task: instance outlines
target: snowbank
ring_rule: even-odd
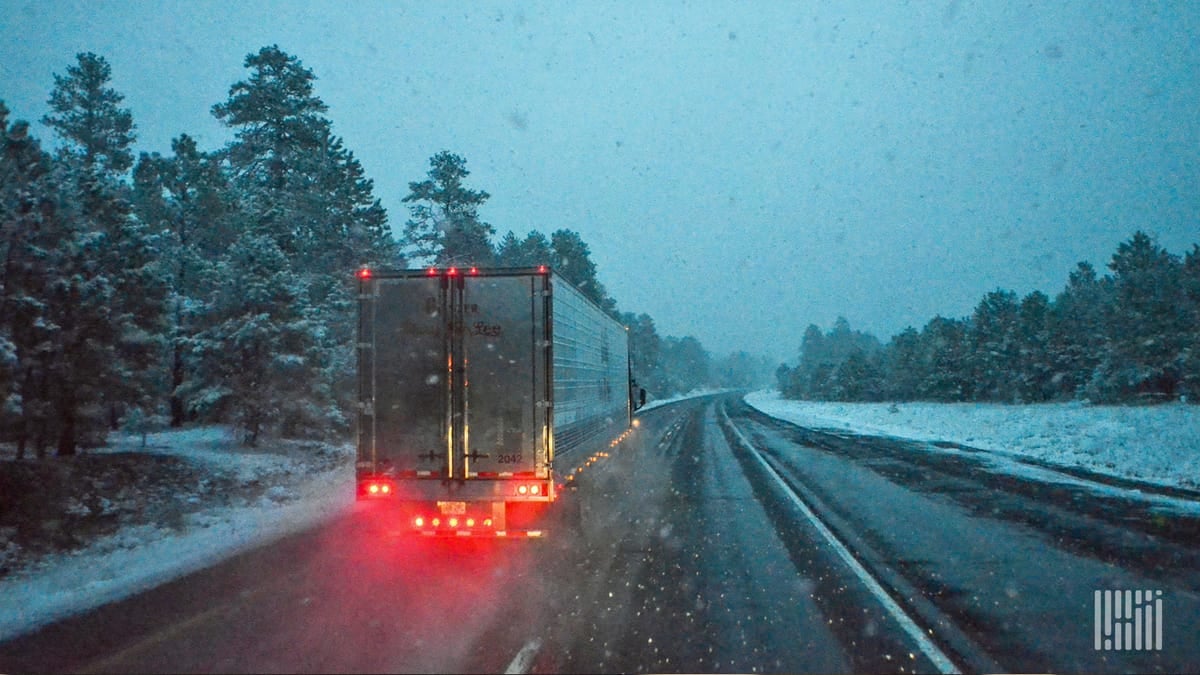
[[[769,415],[807,427],[900,437],[923,441],[946,441],[1016,457],[1027,457],[1059,465],[1084,468],[1095,472],[1178,487],[1200,488],[1200,407],[1180,403],[1143,407],[1085,405],[1081,403],[1023,405],[908,403],[839,403],[783,400],[777,392],[759,391],[746,396],[747,403]]]

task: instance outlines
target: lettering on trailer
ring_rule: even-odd
[[[1163,590],[1095,590],[1094,595],[1094,650],[1161,650],[1163,627]]]
[[[500,337],[502,333],[502,326],[497,324],[488,324],[484,322],[477,322],[473,325],[471,335],[475,336],[496,337]]]

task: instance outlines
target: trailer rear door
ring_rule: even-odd
[[[547,324],[548,275],[527,274],[516,276],[466,276],[462,308],[466,374],[465,447],[463,471],[467,477],[522,475],[548,476],[549,466],[549,400],[548,374],[549,336]]]

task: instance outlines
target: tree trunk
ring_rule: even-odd
[[[57,456],[72,456],[76,454],[77,441],[76,436],[76,421],[77,411],[75,410],[74,397],[68,394],[64,398],[60,412],[62,425],[59,434],[57,446]]]
[[[171,418],[170,427],[175,428],[182,427],[185,416],[185,411],[182,399],[177,393],[184,380],[183,348],[179,341],[174,341],[171,376],[171,392],[169,400]]]

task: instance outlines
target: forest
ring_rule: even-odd
[[[777,383],[785,398],[848,401],[911,401],[1029,403],[1076,400],[1107,404],[1151,403],[1180,400],[1195,404],[1200,398],[1200,244],[1182,256],[1169,253],[1144,231],[1137,231],[1113,253],[1103,277],[1085,261],[1070,272],[1066,286],[1052,299],[1038,290],[1022,297],[1000,288],[984,295],[970,316],[960,318],[933,317],[920,331],[909,327],[883,344],[873,335],[852,329],[841,317],[828,333],[811,324],[803,335],[798,364],[776,369]]]
[[[112,69],[103,56],[83,52],[54,79],[43,124],[57,142],[46,148],[26,120],[14,119],[0,101],[0,371],[0,442],[15,444],[17,457],[66,456],[103,443],[110,430],[138,432],[199,422],[232,424],[250,446],[266,435],[307,438],[343,437],[349,430],[353,400],[354,271],[364,265],[399,267],[432,264],[551,265],[630,328],[637,373],[652,397],[662,398],[708,385],[742,386],[748,362],[769,377],[770,366],[743,353],[714,360],[695,338],[660,336],[649,315],[621,312],[600,283],[586,243],[571,229],[505,236],[493,245],[496,230],[477,213],[489,194],[466,187],[466,159],[446,150],[431,156],[428,176],[410,184],[409,217],[399,238],[355,155],[334,132],[325,104],[314,90],[315,75],[296,58],[271,45],[245,57],[245,74],[210,111],[233,135],[225,147],[204,149],[185,133],[173,139],[170,154],[135,152],[136,124],[122,94],[111,87]]]

